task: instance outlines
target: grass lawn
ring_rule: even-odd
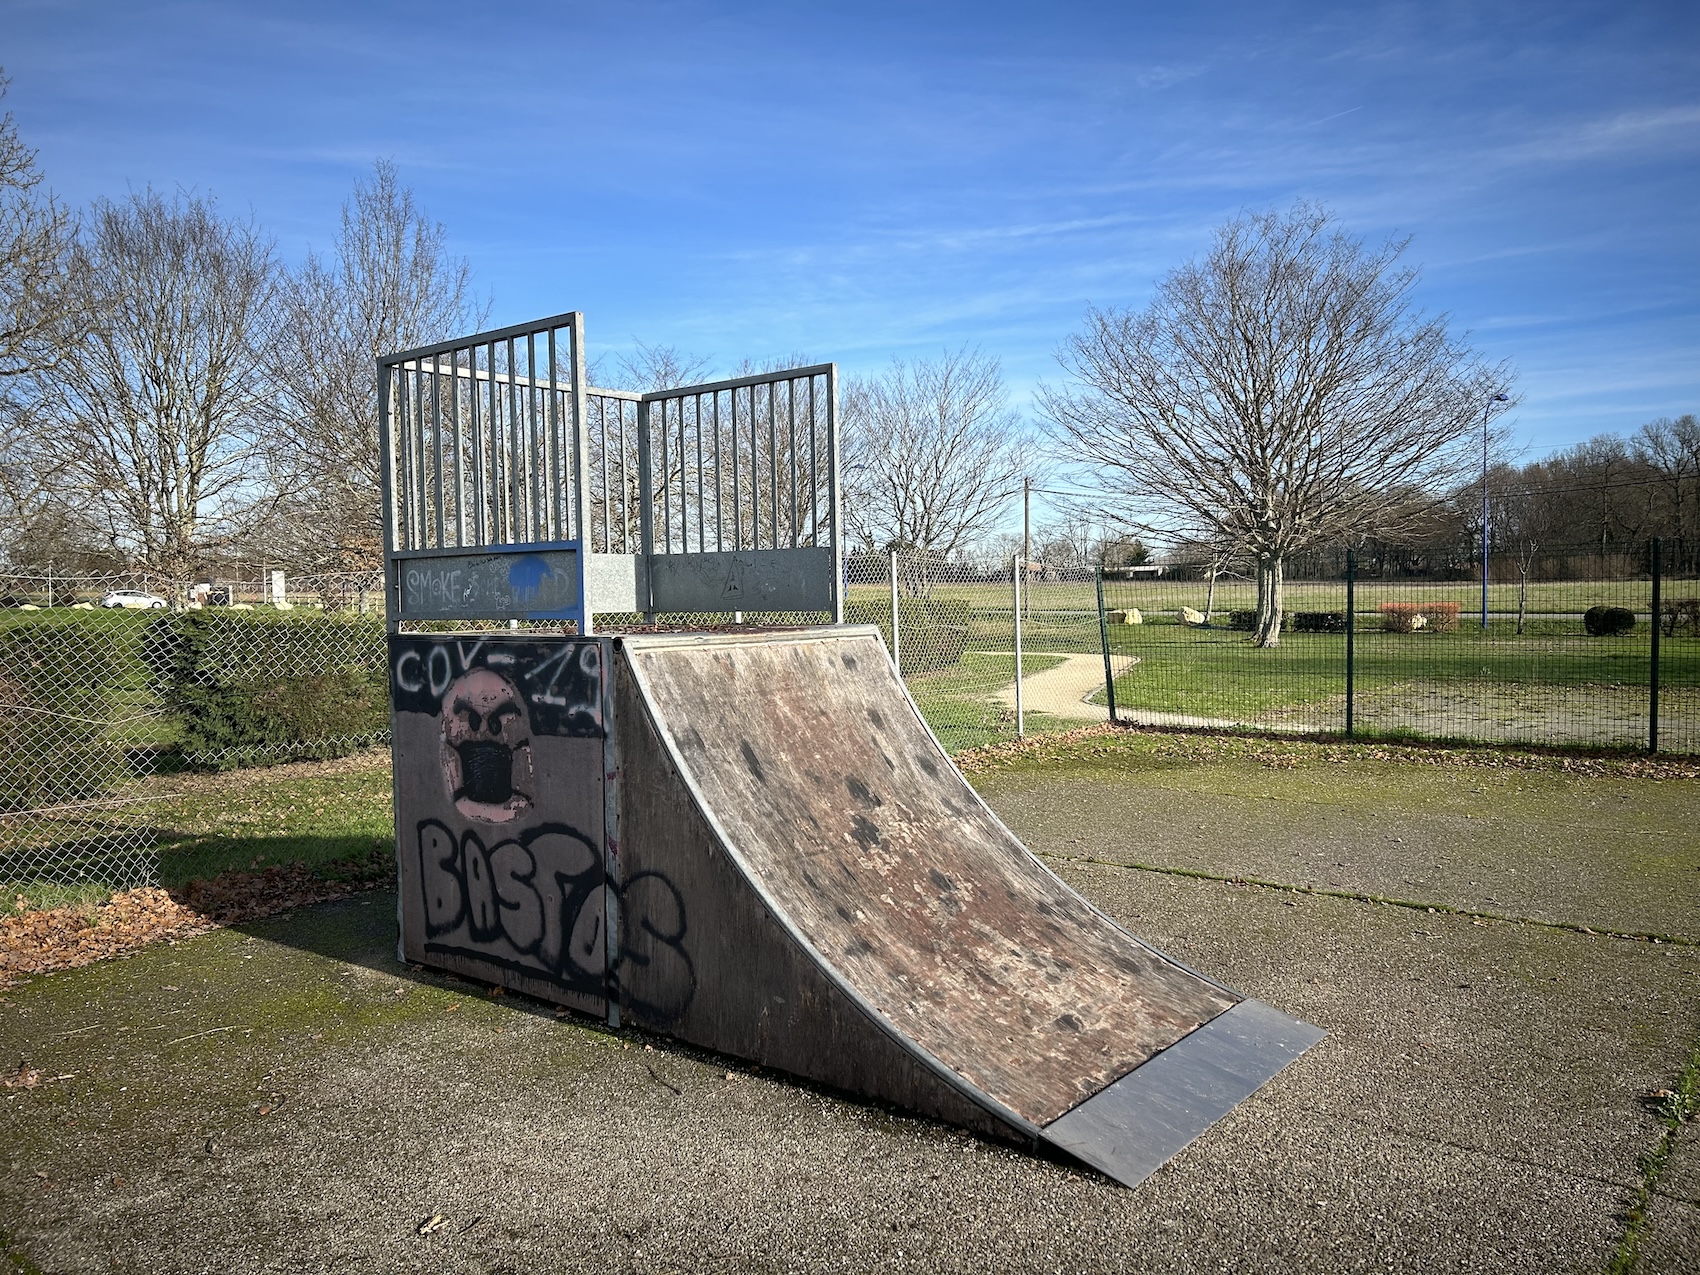
[[[947,750],[952,752],[1014,737],[1015,728],[1014,712],[992,698],[1013,680],[1013,652],[966,651],[959,663],[947,669],[905,677],[908,688],[922,714]],[[1030,733],[1070,728],[1079,724],[1041,714],[1027,712],[1024,725]],[[1023,675],[1030,676],[1052,669],[1062,662],[1061,656],[1023,652]]]
[[[154,838],[158,856],[158,884],[171,888],[233,869],[255,869],[301,861],[329,876],[339,875],[339,865],[394,853],[389,750],[375,748],[337,761],[296,763],[224,773],[158,776],[135,784],[127,793],[143,800],[134,805],[99,812],[99,826],[64,821],[67,836],[109,835],[138,830]],[[0,913],[75,903],[98,903],[109,897],[120,883],[96,878],[78,881],[0,881]]]
[[[1510,621],[1494,621],[1486,631],[1465,624],[1455,633],[1390,634],[1368,625],[1356,637],[1355,686],[1361,728],[1444,737],[1525,739],[1529,742],[1627,744],[1645,740],[1650,648],[1646,628],[1618,638],[1589,638],[1572,621],[1532,620],[1521,638]],[[1324,730],[1344,727],[1345,635],[1285,633],[1278,648],[1256,649],[1243,633],[1157,622],[1112,629],[1112,649],[1141,660],[1117,679],[1118,707],[1256,722],[1305,721]],[[1693,748],[1694,713],[1700,705],[1700,643],[1687,636],[1664,640],[1660,654],[1661,714],[1668,746]]]

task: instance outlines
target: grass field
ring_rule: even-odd
[[[1651,607],[1651,580],[1531,581],[1526,608],[1530,615],[1579,615],[1593,605],[1625,606],[1645,615]],[[1373,612],[1382,602],[1458,602],[1465,615],[1479,611],[1481,596],[1479,581],[1395,581],[1359,580],[1354,596],[1359,612]],[[1182,606],[1204,609],[1209,587],[1205,581],[1105,581],[1105,601],[1108,608],[1136,607],[1147,612],[1172,614]],[[1028,588],[1033,605],[1045,609],[1096,612],[1096,591],[1093,583],[1034,581]],[[1286,583],[1283,596],[1287,611],[1342,609],[1346,598],[1343,581]],[[1008,611],[1012,591],[1008,584],[940,584],[933,586],[932,597],[964,601],[972,608]],[[1255,607],[1255,587],[1251,582],[1226,579],[1218,580],[1211,607],[1218,612]],[[1490,583],[1489,612],[1514,614],[1518,606],[1518,585],[1514,583]],[[1664,580],[1664,599],[1700,596],[1700,580]],[[887,586],[850,586],[846,597],[886,606]]]

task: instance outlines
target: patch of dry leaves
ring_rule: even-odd
[[[362,870],[339,879],[323,878],[301,863],[255,871],[232,871],[176,889],[142,887],[122,892],[98,906],[74,905],[28,912],[0,918],[0,988],[11,986],[26,976],[82,966],[163,941],[174,941],[219,928],[362,892],[383,882],[385,874],[376,863],[358,865]]]

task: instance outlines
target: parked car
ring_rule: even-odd
[[[102,608],[143,609],[164,609],[169,605],[165,599],[139,590],[117,590],[106,594],[100,600],[98,605]]]

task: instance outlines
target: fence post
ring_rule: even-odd
[[[1104,665],[1104,671],[1109,720],[1113,723],[1117,722],[1117,713],[1113,672],[1105,606],[1102,570],[1101,565],[1095,572],[1097,608]]]
[[[1024,564],[1019,554],[1012,558],[1013,616],[1016,725],[1017,739],[1024,738],[1024,718],[1021,607],[1023,603],[1021,577]]]
[[[1651,599],[1652,623],[1649,682],[1649,716],[1648,751],[1655,754],[1658,750],[1658,713],[1661,616],[1662,538],[1656,537],[1651,540],[1651,567],[1652,589]]]
[[[1346,555],[1346,684],[1345,733],[1348,738],[1354,735],[1355,694],[1355,551],[1348,547]]]
[[[898,584],[899,558],[898,551],[894,549],[890,552],[889,567],[889,585],[891,616],[891,652],[894,665],[901,677],[899,619],[899,588]]]

